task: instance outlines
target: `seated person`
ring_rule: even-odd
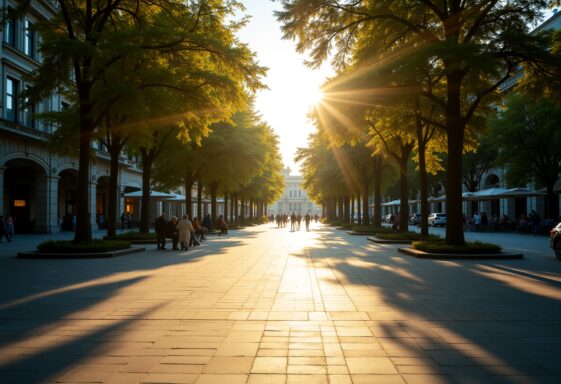
[[[202,226],[198,219],[198,218],[195,217],[192,222],[193,227],[194,229],[195,239],[200,242],[206,240],[205,234],[207,230],[206,229],[206,228]]]
[[[220,215],[217,221],[217,225],[220,231],[219,235],[224,235],[228,233],[228,228],[227,223],[224,218],[223,215]]]

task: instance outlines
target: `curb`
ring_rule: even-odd
[[[502,259],[506,260],[511,259],[522,259],[524,258],[523,254],[504,253],[494,254],[454,254],[434,253],[430,253],[418,250],[411,248],[398,248],[399,252],[418,258],[427,259],[463,259],[467,260],[472,259],[481,260]]]
[[[375,243],[382,244],[412,244],[413,241],[411,240],[401,239],[403,240],[394,240],[380,239],[376,237],[368,237],[367,240],[368,240]]]
[[[82,259],[105,258],[109,258],[142,252],[146,250],[143,246],[138,248],[132,248],[121,250],[107,252],[97,253],[53,253],[29,252],[19,252],[17,255],[18,258],[31,259]]]

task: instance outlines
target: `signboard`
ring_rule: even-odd
[[[24,200],[14,200],[14,207],[25,207],[26,205],[26,201]]]

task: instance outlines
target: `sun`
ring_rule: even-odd
[[[301,100],[304,102],[310,107],[315,107],[319,105],[323,99],[324,95],[320,87],[310,87],[304,92],[300,95]]]

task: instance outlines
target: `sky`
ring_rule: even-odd
[[[283,40],[280,25],[275,18],[273,12],[280,9],[280,3],[269,0],[241,0],[246,7],[245,14],[251,16],[250,22],[238,35],[241,41],[247,43],[252,51],[256,53],[259,64],[269,68],[267,76],[263,81],[270,89],[259,91],[256,96],[256,108],[264,120],[275,130],[280,140],[280,149],[284,164],[291,168],[291,174],[299,174],[299,166],[293,161],[297,147],[307,147],[307,136],[314,131],[314,125],[306,118],[309,111],[320,95],[319,88],[326,78],[334,74],[328,62],[315,71],[304,65],[305,55],[297,54],[294,41]],[[548,9],[545,13],[546,19],[554,13]]]
[[[263,120],[273,127],[280,140],[280,149],[284,164],[290,167],[292,174],[299,174],[299,167],[293,160],[297,148],[307,146],[307,137],[314,130],[313,125],[307,118],[308,111],[320,95],[319,88],[326,78],[332,74],[329,63],[317,70],[312,70],[304,65],[305,56],[296,53],[295,42],[282,39],[282,34],[280,27],[273,14],[274,10],[280,9],[280,3],[267,0],[242,0],[246,8],[245,14],[250,15],[251,19],[249,23],[238,35],[241,41],[247,43],[251,49],[256,53],[259,64],[269,68],[268,75],[263,81],[270,89],[259,91],[256,96],[256,109],[262,116]]]

